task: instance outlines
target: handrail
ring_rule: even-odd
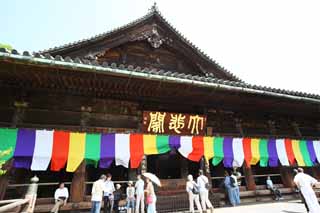
[[[10,203],[6,205],[0,207],[0,212],[7,212],[10,210],[23,205],[27,204],[22,211],[24,213],[33,213],[34,211],[35,204],[36,202],[38,185],[37,183],[39,180],[39,178],[35,176],[32,178],[31,179],[31,184],[27,185],[29,186],[26,194],[24,199],[19,199],[5,200],[0,203],[3,204]]]

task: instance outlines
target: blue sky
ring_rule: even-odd
[[[320,66],[319,60],[320,52],[320,15],[319,11],[320,1],[314,0],[305,1],[301,0],[210,0],[187,1],[157,0],[158,7],[167,20],[192,42],[223,66],[244,80],[249,83],[320,94],[319,78]],[[0,18],[1,22],[0,43],[9,44],[21,52],[25,50],[34,51],[41,50],[90,37],[128,23],[146,14],[154,1],[150,0],[30,0],[1,0],[1,9]]]

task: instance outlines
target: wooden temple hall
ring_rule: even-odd
[[[163,187],[157,189],[158,201],[157,205],[160,212],[188,208],[185,181],[188,174],[192,174],[196,177],[199,169],[204,170],[207,176],[211,176],[213,192],[210,196],[216,205],[225,205],[224,192],[219,189],[226,170],[233,170],[232,166],[226,166],[227,158],[226,139],[243,138],[244,162],[237,169],[241,174],[241,198],[243,203],[270,200],[272,196],[265,186],[266,177],[270,175],[274,183],[278,185],[285,198],[290,199],[293,195],[293,167],[306,166],[304,171],[320,179],[318,160],[310,155],[311,164],[302,164],[297,156],[297,146],[320,139],[320,96],[249,84],[235,76],[217,63],[187,39],[162,16],[154,5],[145,16],[117,29],[83,40],[35,53],[12,51],[0,48],[0,127],[12,129],[47,130],[105,134],[118,133],[123,135],[136,133],[143,135],[144,153],[136,168],[132,168],[132,158],[128,167],[120,166],[115,160],[107,167],[94,166],[87,164],[85,160],[72,172],[68,172],[65,165],[60,171],[51,171],[50,163],[46,171],[35,171],[31,169],[15,167],[15,157],[7,161],[4,167],[8,170],[5,175],[0,176],[0,199],[11,199],[23,196],[32,176],[36,175],[40,178],[35,212],[47,212],[52,207],[54,191],[59,181],[64,181],[69,189],[71,197],[68,205],[62,208],[68,209],[89,208],[92,183],[102,174],[111,173],[115,182],[120,181],[125,189],[126,180],[135,180],[136,175],[146,171],[154,173],[161,179]],[[288,156],[291,165],[283,166],[280,158],[275,160],[274,165],[270,166],[271,153],[267,151],[267,165],[261,166],[259,160],[250,166],[253,154],[253,138],[258,139],[264,138],[270,143],[281,139],[288,140],[294,144],[290,152],[294,158]],[[192,159],[186,149],[182,149],[182,138],[191,140],[191,148],[196,147],[199,141],[207,141],[212,139],[214,144],[212,156],[217,156],[220,148],[224,158],[214,164],[203,157],[207,153],[206,146],[202,147],[202,156]],[[157,138],[156,144],[165,143],[168,135],[171,149],[164,152],[146,154],[146,148],[152,135]],[[180,144],[174,149],[170,139],[175,137],[180,139]],[[217,146],[220,140],[226,142],[222,148]],[[245,147],[251,142],[252,150],[248,152]],[[258,155],[262,160],[263,148]],[[319,157],[319,151],[315,150],[316,157]],[[131,151],[131,157],[136,153]]]

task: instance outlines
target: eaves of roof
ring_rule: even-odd
[[[104,74],[128,77],[139,78],[149,80],[163,81],[175,83],[188,84],[200,87],[207,87],[215,89],[253,94],[264,96],[269,96],[294,100],[320,104],[320,96],[315,94],[311,94],[293,91],[272,88],[248,84],[243,82],[239,82],[217,79],[218,78],[199,76],[162,70],[160,70],[137,67],[133,67],[132,65],[126,66],[122,64],[118,65],[114,63],[110,65],[106,63],[100,64],[96,61],[82,60],[79,58],[72,59],[69,57],[65,57],[57,56],[53,57],[49,54],[43,55],[39,53],[31,54],[26,51],[20,54],[15,50],[9,51],[3,48],[0,48],[0,62],[9,60],[28,65],[46,65],[52,67],[61,67],[78,71],[93,72]]]

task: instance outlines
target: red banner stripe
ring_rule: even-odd
[[[189,160],[197,162],[200,161],[200,160],[204,154],[204,147],[203,140],[203,136],[193,136],[192,139],[192,146],[193,150],[188,156],[188,158]]]
[[[69,142],[70,136],[69,132],[61,131],[54,131],[53,136],[53,146],[51,162],[51,170],[54,171],[58,171],[64,168],[66,164],[68,158],[69,146]]]
[[[247,168],[248,167],[250,167],[250,163],[252,158],[251,143],[251,138],[244,138],[243,140],[243,144],[244,156]]]
[[[130,134],[130,167],[133,168],[138,168],[142,160],[144,154],[143,143],[143,135],[141,134]]]
[[[292,142],[291,139],[285,139],[285,143],[286,151],[289,163],[291,164],[289,165],[293,165],[295,162],[295,158],[292,146]]]

